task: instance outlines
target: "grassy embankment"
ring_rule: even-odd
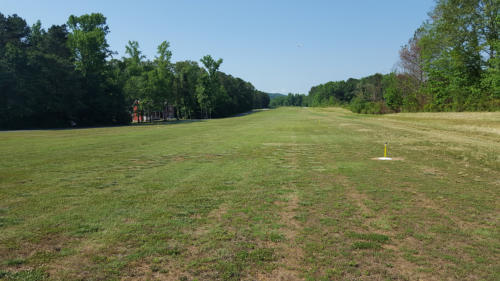
[[[377,280],[500,280],[500,113],[430,113],[377,116],[356,115],[340,109],[281,108],[240,117],[169,125],[152,125],[89,129],[5,132],[0,134],[0,279],[12,280],[139,279],[193,280],[222,279],[270,280],[281,279],[333,280],[346,279]],[[383,145],[387,140],[391,157],[400,157],[399,161],[385,162],[371,160],[383,154]]]

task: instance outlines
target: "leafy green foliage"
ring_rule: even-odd
[[[109,48],[106,37],[109,31],[104,15],[97,13],[69,17],[67,25],[53,26],[44,31],[39,21],[30,28],[23,19],[16,15],[6,17],[0,13],[0,112],[3,117],[0,121],[0,128],[4,129],[125,124],[130,122],[134,106],[138,115],[151,117],[153,112],[163,112],[168,105],[174,108],[176,117],[185,119],[198,118],[224,117],[248,111],[254,108],[266,108],[269,104],[269,97],[265,93],[257,91],[250,83],[218,71],[223,59],[214,60],[209,54],[201,59],[202,68],[196,62],[188,61],[173,63],[169,42],[165,41],[158,46],[158,56],[153,60],[147,60],[140,50],[139,42],[129,40],[125,52],[127,56],[121,60],[111,58],[112,52]]]
[[[425,108],[432,110],[456,111],[469,110],[491,110],[498,109],[498,97],[495,97],[495,78],[491,79],[498,71],[498,67],[495,63],[498,56],[498,51],[496,47],[499,41],[499,32],[498,17],[500,5],[497,1],[480,0],[468,1],[450,1],[438,0],[429,20],[418,31],[418,41],[421,51],[423,68],[428,79],[422,88],[430,95]]]
[[[270,103],[271,97],[270,95],[264,92],[258,91],[256,91],[254,95],[253,106],[253,108],[266,108],[268,107]]]
[[[348,103],[352,100],[355,95],[356,87],[359,81],[351,78],[350,80],[344,81],[330,82],[316,86],[312,87],[309,92],[310,106],[327,106],[340,105]]]
[[[99,14],[85,15],[81,17],[71,16],[67,25],[53,25],[47,30],[42,29],[40,21],[30,28],[25,21],[16,15],[5,17],[0,13],[0,111],[4,117],[0,122],[0,128],[59,127],[68,127],[76,124],[81,125],[124,123],[128,122],[129,117],[119,89],[110,77],[107,59],[110,53],[105,39],[108,29],[103,16]]]
[[[290,93],[286,96],[278,96],[272,99],[269,104],[270,107],[275,108],[281,106],[307,106],[309,105],[309,101],[308,96],[307,96],[303,94],[294,94]]]
[[[498,15],[500,11],[499,1],[483,0],[466,1],[462,0],[437,0],[429,19],[417,30],[412,38],[400,50],[399,71],[385,75],[377,74],[357,80],[351,79],[344,81],[330,82],[312,87],[309,93],[310,103],[313,106],[349,105],[350,110],[360,113],[379,113],[409,111],[455,111],[500,110],[500,69],[498,56],[499,44],[499,28]]]

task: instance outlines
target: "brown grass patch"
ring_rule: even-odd
[[[301,228],[301,226],[295,218],[297,209],[299,208],[299,199],[296,193],[291,193],[288,198],[287,202],[281,201],[274,202],[278,205],[282,207],[282,211],[280,212],[281,218],[281,223],[285,225],[285,227],[280,229],[286,238],[286,243],[282,243],[282,246],[280,250],[281,257],[278,261],[279,265],[270,273],[260,273],[256,276],[258,280],[303,280],[298,271],[301,266],[302,259],[304,255],[301,247],[297,244],[296,239]]]
[[[405,259],[401,249],[404,247],[415,249],[416,248],[420,248],[420,242],[412,237],[408,237],[402,241],[393,238],[397,236],[397,232],[390,230],[385,230],[375,229],[371,226],[382,216],[382,212],[375,213],[366,206],[364,202],[371,200],[366,194],[360,192],[344,177],[340,177],[338,181],[342,183],[347,189],[347,194],[350,199],[354,201],[359,208],[365,222],[364,225],[368,228],[368,232],[384,234],[392,238],[389,243],[382,246],[385,250],[394,252],[395,258],[391,260],[392,268],[386,270],[397,276],[403,276],[409,280],[438,280],[427,274],[419,271],[419,266]],[[373,267],[373,265],[369,263],[369,267]]]

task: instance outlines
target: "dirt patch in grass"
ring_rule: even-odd
[[[344,186],[348,190],[347,194],[356,204],[359,208],[362,214],[366,217],[373,217],[372,211],[365,205],[363,201],[368,200],[368,197],[364,194],[361,193],[356,190],[352,183],[350,183],[347,177],[339,175],[338,175],[333,178],[333,182],[334,181]]]
[[[0,262],[0,268],[4,267],[12,272],[16,272],[33,269],[35,264],[44,264],[56,259],[60,258],[61,251],[73,244],[76,243],[76,239],[70,239],[69,237],[62,235],[48,235],[44,237],[31,242],[22,243],[11,249],[2,247],[0,247]]]
[[[50,276],[57,277],[63,277],[72,279],[77,280],[81,280],[88,279],[94,277],[95,273],[91,273],[89,269],[93,263],[91,258],[96,255],[96,245],[90,242],[86,242],[81,244],[74,249],[76,253],[53,262],[48,265],[48,272]]]
[[[370,132],[374,131],[370,129],[361,128],[363,129],[358,129],[355,131],[362,132]]]
[[[420,167],[422,171],[425,175],[429,175],[433,176],[442,177],[446,175],[440,170],[434,167],[423,166],[421,167]]]
[[[347,178],[339,176],[338,181],[342,183],[347,189],[347,195],[359,208],[364,223],[362,224],[367,228],[370,233],[380,233],[392,238],[384,244],[380,245],[382,250],[393,252],[394,256],[390,261],[390,266],[386,270],[391,273],[392,276],[400,276],[408,279],[409,280],[438,280],[419,270],[419,266],[411,262],[404,258],[403,248],[407,248],[416,249],[421,248],[419,241],[411,237],[407,237],[405,240],[394,239],[398,236],[398,232],[388,229],[375,229],[371,226],[379,219],[383,216],[383,212],[373,212],[365,203],[371,200],[366,194],[359,192]],[[370,263],[367,263],[368,268],[375,268],[376,266]]]
[[[304,256],[302,248],[296,241],[301,227],[298,221],[295,219],[296,215],[296,211],[299,207],[299,199],[297,193],[292,193],[288,196],[286,201],[278,201],[274,203],[278,205],[283,209],[280,213],[281,217],[280,223],[284,225],[280,230],[286,238],[285,243],[281,243],[280,254],[280,258],[277,262],[280,264],[271,273],[259,273],[257,276],[257,280],[304,280],[300,276],[299,269],[301,266],[301,261]]]
[[[390,251],[394,253],[394,258],[390,262],[391,267],[387,270],[396,276],[402,276],[406,280],[416,280],[414,281],[427,280],[433,281],[442,280],[438,278],[423,272],[419,272],[419,266],[407,260],[408,259],[404,257],[403,248],[416,249],[420,249],[421,247],[420,242],[412,237],[408,237],[403,240],[399,240],[395,239],[390,242],[392,243],[381,246],[385,249]]]
[[[337,125],[341,127],[350,126],[356,126],[356,124],[348,123],[341,123]]]
[[[278,146],[278,147],[282,146],[289,147],[306,146],[312,146],[315,144],[299,143],[295,143],[291,142],[293,143],[262,143],[262,145],[267,146]]]
[[[146,281],[149,280],[173,281],[186,280],[193,280],[192,276],[186,272],[181,270],[181,267],[177,266],[173,264],[163,263],[162,264],[142,262],[140,263],[131,264],[131,268],[134,268],[128,272],[128,276],[121,278],[121,280],[131,280],[129,281],[136,280]]]
[[[458,217],[453,215],[442,207],[439,204],[425,196],[424,194],[418,192],[414,192],[415,197],[414,204],[420,207],[430,209],[438,213],[443,218],[447,218],[451,220],[456,226],[462,230],[470,232],[471,231],[480,228],[481,226],[480,224],[466,221]]]
[[[210,219],[214,219],[218,221],[220,221],[223,215],[227,213],[228,209],[229,208],[227,204],[221,204],[216,208],[210,211],[210,213],[206,216]]]

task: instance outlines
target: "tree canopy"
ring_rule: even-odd
[[[392,73],[384,75],[377,74],[360,79],[350,79],[346,81],[331,82],[312,87],[309,93],[309,98],[312,106],[341,105],[348,105],[354,112],[375,113],[409,111],[429,111],[500,110],[500,61],[498,54],[500,46],[499,33],[500,23],[499,19],[500,2],[496,0],[436,0],[435,8],[430,12],[430,17],[415,32],[407,44],[401,47],[399,68]]]
[[[39,21],[30,27],[25,20],[16,15],[6,16],[0,13],[0,112],[3,117],[0,121],[1,129],[83,126],[125,124],[131,122],[134,107],[140,115],[147,116],[155,112],[163,111],[168,105],[174,108],[176,118],[201,118],[224,117],[258,108],[267,107],[269,103],[268,95],[257,90],[250,83],[219,71],[222,59],[215,60],[209,54],[200,60],[202,67],[196,62],[192,61],[171,62],[172,54],[169,42],[165,41],[157,47],[157,56],[152,60],[148,60],[141,52],[139,42],[129,41],[125,49],[126,57],[119,59],[111,57],[114,53],[107,42],[107,36],[110,31],[104,15],[96,13],[77,16],[71,15],[66,24],[52,26],[45,31]]]

